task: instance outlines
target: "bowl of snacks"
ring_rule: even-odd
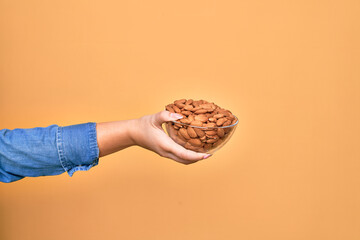
[[[215,104],[204,100],[181,99],[173,102],[173,103],[166,105],[165,109],[170,112],[181,114],[183,118],[176,121],[170,121],[165,123],[165,127],[168,134],[175,142],[187,149],[198,152],[212,154],[224,146],[228,142],[235,130],[238,123],[238,118],[230,111],[222,108]]]

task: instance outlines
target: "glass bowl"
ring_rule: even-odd
[[[175,121],[170,121],[165,123],[166,130],[171,139],[185,148],[196,152],[207,153],[212,154],[224,146],[228,142],[235,130],[239,121],[235,115],[236,121],[234,124],[226,126],[217,127],[204,127],[192,126],[192,125]]]

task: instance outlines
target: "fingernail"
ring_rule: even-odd
[[[210,157],[211,156],[213,155],[210,154],[208,154],[204,156],[203,159],[206,159]]]
[[[184,117],[183,116],[179,114],[175,113],[171,113],[170,116],[176,118],[176,119],[180,119]]]

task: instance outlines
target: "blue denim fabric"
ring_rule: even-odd
[[[57,175],[66,171],[71,177],[75,171],[82,170],[88,170],[92,167],[98,165],[99,152],[96,135],[96,123],[86,123],[76,125],[61,127],[54,125],[49,126],[45,128],[19,129],[10,130],[6,129],[0,130],[0,182],[11,182],[19,180],[25,177],[31,177],[53,175]]]

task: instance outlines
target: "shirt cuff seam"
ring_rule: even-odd
[[[96,162],[98,162],[99,156],[99,150],[97,140],[96,123],[91,123],[87,125],[88,127],[89,139],[88,137],[89,142],[90,154],[89,158],[94,160],[93,164]]]
[[[67,172],[70,177],[77,171],[86,171],[95,166],[98,165],[99,159],[99,150],[97,142],[96,123],[88,123],[86,128],[87,130],[88,138],[89,154],[88,158],[89,160],[93,159],[92,163],[84,165],[72,166],[72,165],[66,157],[66,154],[63,142],[63,128],[59,126],[57,130],[56,141],[59,159],[62,167]]]
[[[56,140],[57,147],[58,153],[59,158],[61,165],[66,172],[70,169],[68,165],[66,163],[67,160],[66,159],[63,145],[62,138],[62,127],[58,127],[57,131]]]

